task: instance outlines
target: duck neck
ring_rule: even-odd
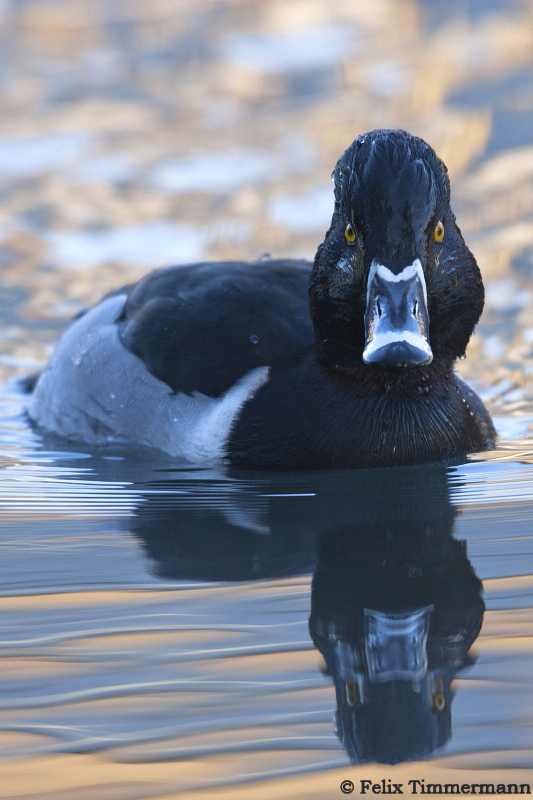
[[[331,379],[340,382],[347,387],[352,386],[360,394],[383,394],[394,393],[401,396],[416,395],[427,395],[433,390],[449,384],[454,373],[452,360],[436,358],[429,364],[423,366],[395,368],[363,363],[361,346],[358,353],[354,347],[349,357],[347,349],[317,346],[315,352],[316,359],[321,368],[325,369]]]

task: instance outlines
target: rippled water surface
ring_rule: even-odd
[[[445,783],[532,783],[533,767],[533,8],[532,2],[463,2],[272,0],[81,4],[63,0],[0,3],[0,602],[0,796],[54,800],[192,797],[335,798],[343,780],[417,779]],[[190,468],[146,451],[89,450],[44,438],[27,424],[18,378],[40,369],[71,316],[112,288],[139,278],[148,268],[202,258],[254,258],[263,253],[312,257],[329,221],[333,201],[329,176],[339,155],[357,134],[376,127],[403,127],[429,140],[451,169],[453,210],[485,276],[486,310],[459,371],[483,396],[501,437],[495,450],[458,463],[420,468],[303,474],[248,474]]]

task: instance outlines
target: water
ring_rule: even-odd
[[[1,506],[3,511],[0,576],[2,616],[0,726],[7,733],[2,752],[6,765],[45,764],[48,759],[83,753],[93,764],[100,797],[130,797],[119,768],[123,764],[145,766],[151,792],[159,784],[163,764],[181,765],[165,790],[208,789],[322,771],[330,777],[322,784],[334,797],[340,776],[357,781],[368,776],[368,767],[348,765],[365,760],[387,763],[432,757],[445,771],[497,768],[513,774],[533,767],[531,651],[533,588],[533,441],[502,443],[497,451],[455,466],[284,475],[240,473],[184,467],[145,452],[51,450],[27,426],[20,409],[25,397],[13,391],[3,397]],[[427,640],[415,631],[415,645],[409,643],[409,626],[419,609],[429,609]],[[411,614],[398,634],[387,634],[386,622],[407,611]],[[387,614],[372,636],[365,608]],[[111,788],[105,786],[101,765],[116,765]]]
[[[530,783],[533,764],[533,321],[533,178],[529,121],[533,106],[532,3],[343,2],[293,2],[162,4],[71,5],[65,0],[5,4],[0,9],[0,108],[0,507],[0,796],[51,800],[171,797],[335,798],[342,781],[381,780],[439,782]],[[42,436],[28,425],[17,378],[41,368],[69,317],[113,288],[139,278],[151,266],[197,258],[255,258],[261,253],[312,257],[327,224],[332,169],[343,148],[364,129],[401,126],[428,139],[449,166],[458,221],[481,266],[487,289],[486,310],[459,370],[485,398],[501,437],[495,450],[455,463],[403,469],[280,475],[196,469],[144,450],[92,450]]]

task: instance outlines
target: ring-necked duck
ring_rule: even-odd
[[[303,261],[213,262],[157,269],[138,283],[110,295],[74,322],[64,334],[37,383],[29,405],[29,416],[45,429],[76,440],[94,443],[121,441],[144,444],[197,463],[223,462],[240,467],[274,469],[323,469],[400,464],[427,461],[484,448],[494,443],[494,427],[479,397],[454,373],[453,362],[463,354],[484,306],[484,288],[476,261],[466,246],[451,211],[449,181],[445,165],[425,142],[402,131],[378,130],[357,138],[341,157],[334,171],[335,205],[331,225],[312,263]]]

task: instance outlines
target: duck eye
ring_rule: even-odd
[[[356,236],[355,230],[353,226],[350,223],[346,226],[345,231],[345,236],[346,240],[349,244],[353,244],[355,242]]]
[[[358,699],[357,684],[352,680],[346,681],[346,694],[347,700],[350,706],[356,706]]]
[[[435,710],[441,711],[445,706],[445,699],[443,695],[444,694],[439,693],[434,696],[433,701],[433,706]]]
[[[439,221],[435,227],[434,232],[434,239],[436,242],[440,242],[443,240],[444,234],[444,226],[442,222],[443,221]]]

